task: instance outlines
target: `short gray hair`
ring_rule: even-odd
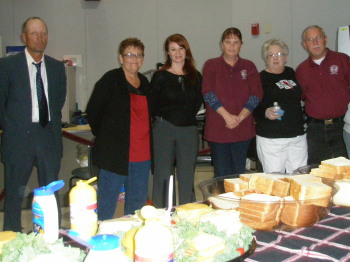
[[[317,25],[311,25],[307,27],[303,30],[301,37],[303,42],[304,40],[305,42],[305,37],[308,30],[311,29],[315,29],[313,28],[320,30],[322,35],[323,36],[325,37],[326,35],[324,29]]]
[[[289,52],[289,49],[286,43],[282,40],[278,38],[274,38],[267,40],[262,46],[261,53],[262,57],[266,64],[267,60],[267,56],[268,50],[271,46],[276,45],[280,47],[285,55],[288,56]]]
[[[22,25],[22,33],[26,33],[27,27],[28,22],[34,20],[39,20],[45,25],[46,29],[47,32],[48,30],[46,23],[39,17],[29,17]]]

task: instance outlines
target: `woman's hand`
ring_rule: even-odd
[[[277,111],[274,107],[270,107],[266,109],[265,113],[265,117],[271,120],[275,120],[279,118],[280,117],[282,116],[278,113],[277,114],[278,109]]]
[[[232,129],[236,128],[240,123],[240,118],[238,116],[230,114],[229,112],[228,114],[223,116],[224,120],[225,120],[226,126],[227,128]]]
[[[239,125],[240,121],[240,118],[238,116],[230,114],[222,105],[221,107],[217,109],[217,113],[222,116],[226,124],[226,127],[230,129],[234,129],[235,128]]]

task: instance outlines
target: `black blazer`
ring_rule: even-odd
[[[18,163],[26,157],[28,157],[29,152],[33,152],[31,135],[33,126],[32,119],[32,105],[30,81],[26,57],[24,51],[18,54],[0,59],[0,124],[3,130],[2,139],[2,158],[3,162],[12,163]],[[51,122],[43,131],[42,139],[35,145],[40,148],[41,156],[49,160],[56,161],[62,158],[61,114],[66,96],[66,78],[64,64],[46,55],[44,59],[47,74],[48,86],[48,97],[49,101]]]
[[[95,143],[92,152],[92,162],[101,169],[104,169],[117,174],[128,176],[130,136],[130,96],[125,75],[122,68],[118,68],[105,73],[100,80],[96,83],[86,109],[87,116],[92,132],[95,137]],[[146,95],[149,105],[149,82],[145,76],[140,73],[138,74],[142,86],[146,88]]]

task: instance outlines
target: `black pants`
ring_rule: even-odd
[[[58,180],[58,174],[59,172],[61,159],[57,157],[53,157],[48,154],[44,155],[38,146],[42,144],[44,131],[39,124],[33,124],[33,128],[31,134],[31,148],[23,159],[17,163],[4,162],[5,174],[5,190],[4,225],[3,230],[9,230],[17,232],[22,232],[21,220],[22,202],[24,197],[28,195],[28,193],[33,192],[34,188],[28,188],[27,184],[31,175],[33,168],[37,166],[38,174],[38,181],[39,187],[45,186],[54,181]],[[60,208],[59,201],[58,202],[59,222],[60,220]],[[58,200],[58,194],[56,191],[56,199]],[[50,128],[48,125],[46,128]]]
[[[311,119],[308,123],[307,133],[308,153],[308,164],[319,164],[323,160],[341,156],[347,157],[347,153],[345,145],[343,138],[343,131],[344,123],[341,119],[331,124],[326,124],[321,122],[317,122]]]

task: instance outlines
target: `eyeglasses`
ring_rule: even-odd
[[[314,38],[307,38],[305,41],[308,43],[312,43],[316,41],[317,42],[318,42],[324,39],[324,36],[318,35],[320,36],[318,36]]]
[[[123,55],[125,56],[124,57],[129,59],[134,58],[140,59],[144,57],[144,55],[142,54],[135,54],[131,53],[127,53]]]
[[[285,56],[285,54],[281,52],[277,52],[279,53],[271,54],[271,53],[267,55],[267,58],[281,57]]]

